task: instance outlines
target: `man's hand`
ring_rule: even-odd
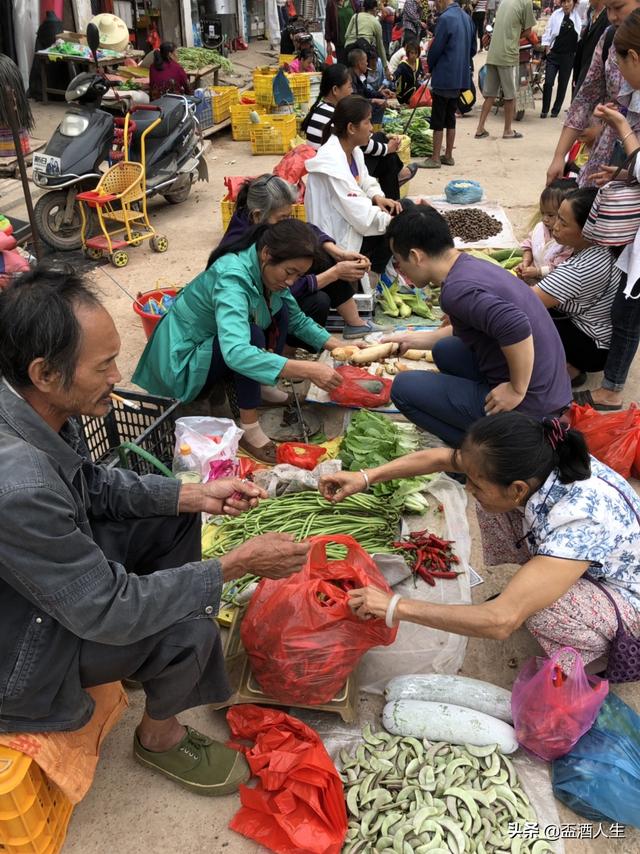
[[[265,578],[278,579],[287,577],[301,570],[304,565],[311,545],[310,541],[296,542],[291,534],[267,533],[251,539],[219,558],[225,580],[236,578],[248,573]]]
[[[511,382],[505,382],[492,389],[485,399],[485,411],[487,415],[492,415],[513,410],[521,403],[525,396],[514,389]]]
[[[374,617],[384,618],[392,595],[371,586],[349,591],[349,605],[353,612],[359,617],[364,620],[370,619]]]
[[[180,489],[178,513],[206,513],[214,515],[224,514],[231,516],[237,516],[250,509],[257,506],[260,500],[268,497],[265,491],[251,482],[236,478],[224,478],[203,484],[183,484]]]
[[[354,494],[366,491],[366,483],[363,475],[359,472],[340,471],[332,474],[321,476],[318,487],[319,491],[325,500],[335,503],[337,503]]]
[[[399,136],[391,136],[387,143],[387,153],[389,154],[397,152],[400,146],[401,141]]]

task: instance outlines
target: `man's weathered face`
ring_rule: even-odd
[[[65,388],[61,381],[51,390],[50,401],[52,406],[68,415],[105,416],[113,404],[109,396],[115,385],[122,379],[115,362],[120,350],[120,337],[108,312],[103,307],[77,307],[76,314],[82,330],[80,347],[73,379],[70,385]]]

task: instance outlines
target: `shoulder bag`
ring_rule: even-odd
[[[633,242],[640,227],[640,185],[633,176],[626,181],[616,180],[623,169],[632,175],[640,148],[633,152],[615,174],[613,179],[599,189],[583,229],[584,238],[593,243],[605,246],[624,246]]]

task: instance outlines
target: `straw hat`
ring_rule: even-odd
[[[98,27],[100,34],[100,47],[106,49],[117,51],[123,51],[127,46],[129,42],[129,31],[124,21],[120,18],[112,14],[106,13],[95,15],[90,21]]]

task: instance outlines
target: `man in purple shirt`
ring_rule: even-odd
[[[430,349],[439,372],[411,371],[400,374],[394,380],[391,396],[398,409],[410,420],[454,446],[459,445],[468,427],[480,416],[515,410],[540,418],[557,415],[571,404],[571,388],[562,343],[549,314],[526,284],[498,266],[456,250],[446,220],[433,208],[420,206],[404,212],[393,219],[387,231],[397,268],[420,288],[432,282],[441,286],[441,306],[451,323],[434,331],[399,334],[383,339],[401,342],[400,353],[409,348]]]

